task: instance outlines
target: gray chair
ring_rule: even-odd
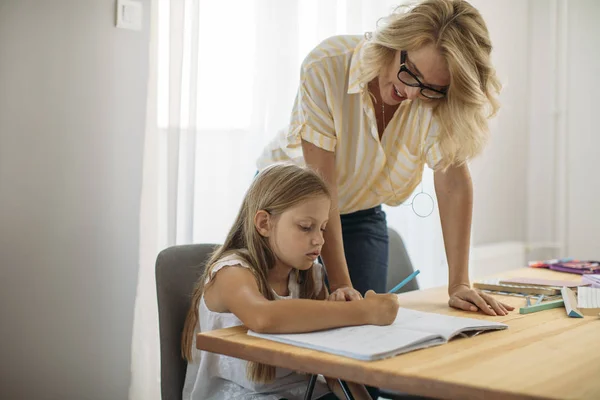
[[[386,291],[390,290],[414,271],[413,266],[410,259],[403,241],[399,233],[392,228],[388,228],[389,244],[388,270],[387,277]],[[401,293],[419,289],[419,287],[416,279],[415,278],[398,291]]]
[[[187,363],[181,356],[180,348],[182,331],[194,286],[204,270],[205,264],[216,245],[212,244],[195,244],[174,246],[161,251],[157,257],[155,270],[157,291],[159,326],[161,365],[161,388],[162,400],[181,400]]]

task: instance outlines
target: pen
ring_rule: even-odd
[[[420,273],[420,270],[416,270],[388,292],[389,293],[394,293],[401,289],[404,286],[413,279]]]

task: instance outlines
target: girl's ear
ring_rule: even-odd
[[[254,220],[254,224],[257,230],[261,236],[265,237],[269,237],[271,232],[272,225],[271,220],[271,215],[267,211],[263,210],[259,210],[255,215]]]

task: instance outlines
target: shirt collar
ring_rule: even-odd
[[[364,45],[366,39],[362,39],[357,45],[352,56],[348,81],[348,94],[353,94],[362,92],[366,86],[365,83],[360,80],[363,70]]]

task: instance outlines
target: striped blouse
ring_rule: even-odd
[[[335,162],[340,213],[345,214],[383,204],[395,206],[406,200],[421,181],[424,164],[433,169],[441,159],[437,136],[439,126],[433,118],[431,109],[418,100],[403,100],[387,126],[380,141],[373,103],[366,82],[360,82],[364,36],[336,36],[325,40],[312,51],[302,63],[300,84],[293,108],[289,126],[280,132],[266,147],[256,164],[259,170],[278,161],[290,161],[304,166],[301,139],[307,141],[327,151],[336,153]]]

